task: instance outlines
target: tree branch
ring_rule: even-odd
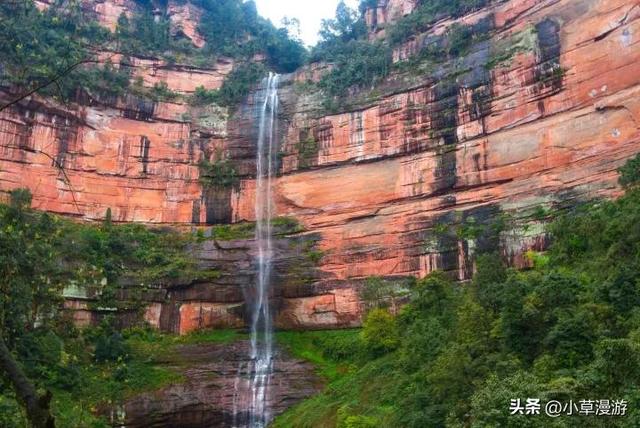
[[[55,167],[63,174],[65,183],[68,186],[72,196],[73,202],[78,214],[82,215],[83,214],[78,204],[73,187],[64,167],[57,159],[43,150],[39,150],[22,147],[18,146],[9,145],[4,147],[17,149],[20,150],[24,150],[30,152],[44,155],[52,161],[54,167]]]
[[[69,74],[78,67],[83,64],[92,63],[98,63],[99,61],[92,59],[84,59],[71,65],[65,69],[60,73],[52,77],[46,81],[38,85],[25,93],[21,94],[16,98],[8,103],[0,107],[0,112],[18,103],[26,98],[51,85],[57,82]]]
[[[13,387],[18,399],[24,406],[26,410],[27,416],[33,428],[55,428],[55,421],[50,412],[49,405],[52,396],[48,390],[44,396],[39,396],[35,387],[26,376],[6,345],[4,340],[0,335],[0,367]]]

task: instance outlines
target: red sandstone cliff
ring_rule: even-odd
[[[306,70],[285,79],[282,95],[284,110],[281,177],[277,181],[278,214],[297,217],[323,254],[311,279],[280,282],[280,326],[317,327],[358,324],[360,311],[358,292],[364,278],[373,275],[394,277],[423,276],[436,268],[451,271],[464,280],[473,270],[472,253],[496,246],[514,265],[526,265],[525,251],[545,247],[544,218],[533,214],[540,207],[557,208],[598,197],[617,196],[617,168],[640,150],[637,119],[640,112],[640,2],[633,0],[506,0],[457,21],[487,29],[491,37],[474,45],[464,57],[420,75],[395,73],[373,94],[364,94],[350,112],[328,115],[320,114],[318,94],[306,92],[298,82],[324,69]],[[102,218],[107,208],[112,208],[114,220],[156,223],[201,223],[223,219],[236,221],[253,219],[252,144],[247,105],[228,120],[223,113],[168,103],[144,104],[132,99],[63,107],[37,98],[0,115],[0,190],[27,186],[33,191],[35,208],[91,219]],[[222,298],[218,291],[230,284],[207,284],[207,292],[193,293],[168,303],[162,295],[147,314],[156,325],[163,316],[171,318],[170,329],[185,331],[205,325],[242,323],[232,314],[243,298],[236,288]],[[172,66],[141,59],[132,64],[147,86],[162,80],[178,92],[188,93],[200,85],[216,89],[233,65],[222,61],[212,70]],[[245,175],[238,189],[212,194],[202,189],[198,181],[198,160],[215,147],[224,147]],[[366,15],[371,29],[382,29],[385,23],[411,11],[412,1],[387,1]],[[411,57],[433,37],[443,34],[453,20],[440,21],[429,33],[417,35],[394,53],[396,60]],[[232,277],[234,262],[250,278],[250,263],[235,258],[250,251],[248,242],[244,250],[219,248],[208,254],[214,264],[227,266]],[[197,44],[201,43],[192,21],[198,10],[175,7],[173,13],[175,27]],[[94,6],[103,12],[105,26],[126,1],[106,0]],[[314,153],[299,154],[302,141],[314,140]],[[55,166],[51,157],[64,164],[68,181]],[[503,224],[493,236],[489,231],[498,218]],[[511,55],[499,62],[495,60],[512,48]]]

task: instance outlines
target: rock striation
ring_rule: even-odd
[[[242,420],[250,409],[243,409],[234,402],[234,394],[238,387],[238,367],[248,363],[249,347],[248,341],[242,341],[229,344],[187,345],[178,348],[175,355],[168,356],[162,364],[182,371],[186,382],[169,386],[159,391],[141,394],[130,399],[116,408],[104,410],[115,426],[140,427],[179,427],[202,428],[238,426],[237,422]],[[276,415],[320,390],[321,384],[315,374],[311,364],[294,359],[281,352],[275,357],[274,370],[278,377],[278,382],[274,382],[271,386],[269,409]]]
[[[374,275],[392,278],[421,277],[438,268],[464,281],[473,273],[473,255],[483,251],[497,251],[514,266],[528,266],[528,250],[543,250],[548,243],[543,228],[553,212],[589,200],[620,195],[616,169],[640,150],[638,123],[640,111],[640,3],[634,0],[505,0],[457,19],[440,19],[428,32],[414,35],[394,50],[394,61],[415,60],[417,66],[398,70],[372,91],[353,92],[347,111],[331,114],[323,108],[321,95],[303,82],[317,79],[332,67],[318,63],[283,78],[281,132],[280,174],[276,185],[277,213],[298,219],[304,230],[282,241],[291,242],[313,238],[314,263],[295,273],[302,249],[282,249],[282,279],[277,292],[280,298],[278,321],[279,327],[316,328],[357,325],[361,313],[360,290],[367,277]],[[151,103],[127,96],[120,100],[95,100],[62,107],[47,99],[32,99],[0,114],[0,190],[29,186],[37,208],[90,220],[99,219],[111,207],[114,220],[199,225],[253,220],[255,142],[251,98],[230,116],[210,107],[196,109],[184,103]],[[148,306],[147,319],[168,330],[186,332],[202,326],[242,324],[242,281],[251,281],[250,241],[237,241],[203,249],[199,256],[210,266],[226,266],[225,283],[183,284],[180,289],[161,286],[163,295]],[[179,93],[190,94],[197,86],[218,87],[234,65],[223,59],[211,70],[165,64],[142,58],[126,62],[149,88],[160,81]],[[234,163],[242,179],[235,188],[205,189],[199,182],[198,161],[222,149]],[[420,62],[420,56],[428,46],[447,44],[448,31],[463,24],[482,36],[459,55],[429,66]],[[387,25],[413,10],[414,1],[381,1],[365,15],[373,37],[381,37]],[[171,8],[175,28],[198,45],[197,10],[188,4]],[[127,3],[107,0],[98,2],[105,11]]]

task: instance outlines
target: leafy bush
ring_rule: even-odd
[[[348,96],[356,89],[370,89],[391,71],[391,50],[384,43],[372,43],[362,40],[352,40],[341,46],[340,50],[335,52],[327,59],[333,63],[333,69],[320,80],[319,86],[330,99],[338,99],[339,105],[343,106]]]
[[[23,92],[40,87],[43,93],[59,97],[66,97],[73,93],[79,82],[85,80],[86,72],[79,67],[73,69],[74,66],[91,58],[91,54],[85,47],[89,45],[97,47],[106,43],[110,39],[109,31],[99,26],[96,21],[86,14],[78,3],[70,3],[63,6],[49,8],[43,12],[38,11],[32,1],[9,1],[0,3],[0,20],[3,24],[3,30],[0,36],[0,86],[16,85]],[[56,85],[51,85],[54,79],[64,75]]]
[[[612,397],[629,400],[627,417],[607,419],[607,427],[638,426],[640,413],[634,410],[640,402],[637,385],[640,380],[640,268],[637,256],[640,252],[640,193],[634,188],[617,200],[594,203],[563,214],[549,227],[553,240],[546,262],[524,272],[505,269],[496,255],[483,255],[476,260],[477,271],[472,284],[458,285],[444,274],[436,272],[419,281],[413,291],[411,302],[403,308],[397,318],[380,309],[371,312],[362,331],[362,342],[368,358],[356,361],[356,368],[332,382],[326,392],[302,404],[275,421],[274,426],[317,426],[328,420],[373,423],[377,426],[476,426],[537,427],[599,426],[599,421],[577,416],[555,418],[509,415],[510,399],[540,398],[543,404],[550,399],[576,403],[585,397]]]
[[[94,358],[96,362],[113,362],[126,360],[129,356],[130,351],[128,346],[125,342],[123,334],[114,328],[112,320],[107,320],[102,323],[100,327],[96,329],[92,337],[95,349],[94,350]]]
[[[211,232],[211,238],[224,241],[246,239],[251,239],[255,233],[255,223],[236,223],[238,224],[217,225],[212,227]]]
[[[169,21],[166,16],[158,16],[154,15],[153,6],[149,3],[142,5],[136,13],[134,13],[131,21],[124,12],[119,16],[115,33],[121,49],[123,52],[131,54],[148,54],[161,53],[170,48],[171,42],[169,31]]]
[[[236,171],[231,161],[227,159],[219,159],[213,162],[204,159],[199,162],[200,177],[200,181],[204,186],[211,187],[221,187],[226,188],[235,186],[240,182]]]
[[[179,95],[168,88],[168,84],[165,82],[159,82],[154,84],[154,85],[151,89],[150,94],[151,98],[157,101],[171,101],[177,98]]]
[[[278,72],[292,72],[302,64],[307,53],[301,42],[292,36],[286,28],[277,29],[268,21],[258,16],[254,1],[228,0],[196,0],[196,4],[205,10],[198,29],[207,41],[206,49],[212,54],[248,59],[252,58],[255,54],[266,53],[269,65]]]
[[[640,155],[636,155],[634,158],[625,163],[625,165],[618,169],[619,175],[619,182],[624,188],[628,188],[632,187],[636,185],[640,182]]]
[[[102,66],[97,66],[84,68],[77,71],[76,76],[76,85],[87,90],[94,95],[112,97],[123,96],[129,87],[130,79],[129,73],[122,67],[115,68],[109,59]],[[64,95],[68,98],[73,97],[75,89],[67,84],[66,88],[71,91]]]
[[[259,64],[253,63],[247,63],[235,68],[225,80],[218,93],[218,103],[225,106],[232,106],[237,104],[244,99],[266,73],[264,67]]]
[[[386,309],[375,309],[369,312],[363,325],[362,335],[362,339],[365,347],[372,356],[379,356],[394,350],[399,346],[399,331],[394,318]]]
[[[198,86],[195,91],[189,100],[189,103],[194,106],[202,106],[217,103],[219,102],[219,92],[216,90],[207,90],[202,86]]]
[[[402,43],[417,34],[427,31],[432,24],[436,21],[446,16],[459,17],[464,15],[474,10],[480,9],[488,4],[488,0],[423,0],[415,10],[410,14],[405,16],[392,25],[388,31],[388,39],[392,45],[397,45]]]

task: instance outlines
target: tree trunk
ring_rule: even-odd
[[[0,368],[5,374],[7,378],[13,386],[18,399],[26,410],[28,420],[33,428],[55,428],[55,422],[53,417],[50,412],[49,405],[51,396],[48,391],[44,396],[39,397],[35,387],[25,375],[21,368],[15,360],[3,340],[0,336]]]

